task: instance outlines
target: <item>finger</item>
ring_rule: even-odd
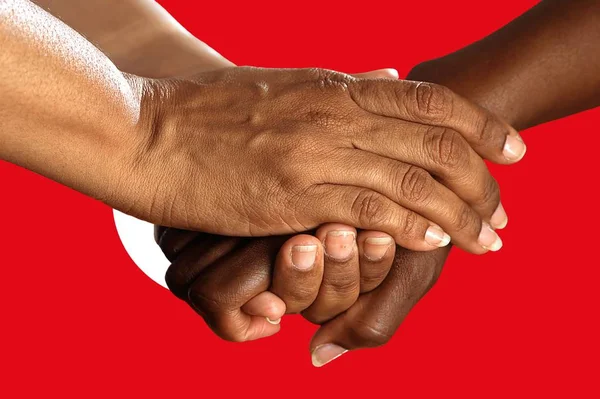
[[[188,303],[201,315],[212,330],[223,339],[238,342],[253,340],[273,335],[279,331],[280,326],[269,322],[265,317],[250,315],[241,310],[242,306],[253,298],[267,290],[271,281],[271,266],[284,238],[278,237],[271,237],[266,239],[249,240],[232,252],[218,259],[209,267],[190,285],[188,293]]]
[[[276,257],[273,275],[272,284],[269,290],[286,304],[286,313],[298,313],[309,307],[317,296],[323,275],[323,250],[321,242],[315,237],[301,233],[289,239],[281,247]]]
[[[481,254],[491,250],[499,250],[501,241],[498,235],[485,224],[479,214],[469,205],[448,188],[437,181],[424,169],[388,158],[349,149],[339,149],[339,156],[328,159],[325,178],[327,182],[338,185],[338,187],[349,186],[363,187],[380,193],[404,209],[414,212],[429,223],[430,234],[425,233],[425,241],[431,244],[444,243],[444,233],[447,244],[449,234],[454,244],[472,253]],[[334,171],[351,164],[355,173],[336,174]],[[493,206],[498,207],[499,198]],[[440,226],[443,231],[439,233]]]
[[[497,183],[490,173],[485,163],[458,132],[448,128],[427,126],[404,122],[395,122],[389,118],[372,119],[374,126],[369,135],[358,135],[354,140],[354,146],[369,153],[376,153],[380,155],[420,167],[428,171],[476,211],[487,222],[493,221],[497,229],[506,225],[506,214],[500,219],[503,223],[498,223],[498,216],[494,212],[499,209],[500,197],[500,191]]]
[[[155,240],[169,261],[173,261],[184,248],[193,241],[199,237],[202,233],[198,232],[178,229],[155,225],[154,234],[155,232]]]
[[[315,235],[323,245],[325,256],[325,264],[322,282],[316,298],[312,304],[302,314],[306,319],[316,324],[320,324],[334,317],[349,308],[357,300],[360,290],[360,270],[356,240],[356,228],[335,223],[320,226]]]
[[[357,240],[359,252],[360,270],[360,293],[362,294],[371,291],[380,285],[384,280],[388,274],[392,266],[396,250],[396,246],[392,237],[385,233],[373,231],[361,231],[358,235]]]
[[[354,101],[362,108],[370,112],[380,115],[420,123],[450,128],[456,130],[466,139],[476,152],[486,159],[502,164],[509,164],[517,162],[525,155],[526,147],[517,131],[485,109],[468,101],[445,87],[431,83],[407,81],[403,80],[391,81],[359,79],[348,82],[349,90]]]
[[[387,79],[399,79],[399,74],[397,70],[392,68],[386,68],[384,69],[374,70],[369,72],[353,74],[353,76],[357,78],[370,79],[380,78]]]
[[[383,231],[391,235],[397,244],[409,249],[417,251],[427,251],[448,245],[450,238],[446,233],[415,212],[405,209],[380,193],[364,188],[332,184],[322,184],[305,191],[296,205],[299,217],[299,222],[308,225],[312,223],[323,224],[334,221],[368,230]]]
[[[172,250],[175,248],[183,248],[183,241],[188,241],[188,236],[177,233],[177,237],[182,240],[173,239],[172,241],[166,240],[161,240],[161,249],[166,253],[178,254],[173,260],[165,275],[165,280],[168,287],[176,296],[183,300],[187,301],[189,286],[202,272],[205,269],[221,258],[228,254],[238,245],[245,241],[243,239],[204,234],[197,234],[194,240],[189,241],[185,249],[180,252]]]
[[[311,341],[310,346],[313,364],[318,367],[328,363],[349,350],[379,346],[388,342],[405,317],[415,304],[431,287],[437,279],[449,250],[445,248],[432,252],[423,253],[411,252],[401,249],[397,252],[395,262],[388,276],[380,286],[367,294],[361,295],[357,301],[349,310],[325,324],[316,332]]]
[[[286,311],[286,307],[284,301],[269,291],[264,292],[259,294],[242,306],[242,311],[249,315],[265,317],[267,321],[273,324],[278,324]]]

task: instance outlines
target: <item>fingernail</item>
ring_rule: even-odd
[[[336,359],[348,351],[340,346],[333,344],[324,344],[315,348],[313,352],[311,357],[313,366],[317,367],[321,367],[326,364]]]
[[[311,268],[314,264],[316,259],[317,245],[298,245],[292,247],[291,256],[292,265],[301,270],[307,270]]]
[[[445,247],[450,243],[451,237],[446,233],[438,226],[430,226],[427,230],[425,236],[425,241],[430,245],[438,247]]]
[[[483,223],[482,229],[478,239],[478,243],[485,249],[493,252],[497,251],[501,249],[503,244],[500,238],[494,230],[487,223]]]
[[[330,257],[337,260],[346,260],[352,255],[355,244],[355,233],[351,231],[331,231],[328,232],[324,242],[324,249],[326,254]]]
[[[490,219],[490,224],[493,228],[497,229],[501,229],[505,228],[508,222],[508,218],[502,204],[500,203]]]
[[[391,246],[394,242],[391,237],[368,237],[365,241],[363,246],[364,252],[366,258],[372,261],[378,261],[382,259],[386,254]]]
[[[522,159],[526,152],[526,146],[520,136],[521,135],[515,134],[517,135],[508,135],[503,149],[503,154],[506,159],[511,162],[516,162]]]
[[[270,318],[266,317],[267,322],[269,322],[271,324],[276,325],[280,324],[281,320],[281,318],[279,318],[275,320],[271,320]]]

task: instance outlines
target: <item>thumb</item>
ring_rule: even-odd
[[[389,274],[381,285],[371,292],[361,295],[352,307],[332,320],[322,325],[312,338],[310,345],[313,366],[320,367],[330,362],[350,350],[379,346],[388,342],[409,312],[419,299],[427,293],[438,277],[450,249],[444,248],[430,252],[412,252],[405,249],[398,248],[393,266]]]

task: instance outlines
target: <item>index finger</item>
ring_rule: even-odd
[[[351,97],[358,106],[371,113],[383,116],[396,118],[427,125],[434,125],[453,129],[459,132],[480,156],[493,162],[501,164],[512,164],[522,159],[526,151],[526,147],[518,132],[504,121],[479,105],[474,104],[443,86],[431,83],[402,80],[383,80],[353,79],[347,83]]]

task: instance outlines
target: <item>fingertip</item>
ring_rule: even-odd
[[[311,359],[313,366],[317,367],[321,367],[337,359],[349,350],[335,344],[328,343],[320,345],[313,350],[311,354]]]
[[[395,247],[395,242],[392,236],[384,232],[370,231],[361,231],[358,236],[357,241],[359,245],[359,254],[372,262],[378,262],[385,258],[389,253],[391,248]]]
[[[427,230],[425,234],[425,241],[433,247],[437,248],[441,248],[450,244],[451,238],[442,228],[436,225],[431,225]]]
[[[523,159],[527,150],[526,146],[520,135],[516,131],[512,134],[509,134],[506,138],[502,153],[506,161],[512,164],[518,162]]]
[[[336,231],[346,231],[351,233],[355,236],[357,235],[357,231],[355,227],[349,225],[338,223],[327,223],[320,226],[315,233],[316,238],[321,242],[323,241],[328,233]]]
[[[322,243],[324,252],[328,259],[339,261],[347,261],[357,254],[357,241],[356,243],[357,232],[354,227],[337,223],[331,223],[320,226],[315,235]]]
[[[312,269],[317,262],[319,254],[322,254],[321,243],[316,237],[304,234],[299,234],[287,240],[281,248],[276,264],[276,268],[285,267],[292,267],[301,271],[307,271]]]

